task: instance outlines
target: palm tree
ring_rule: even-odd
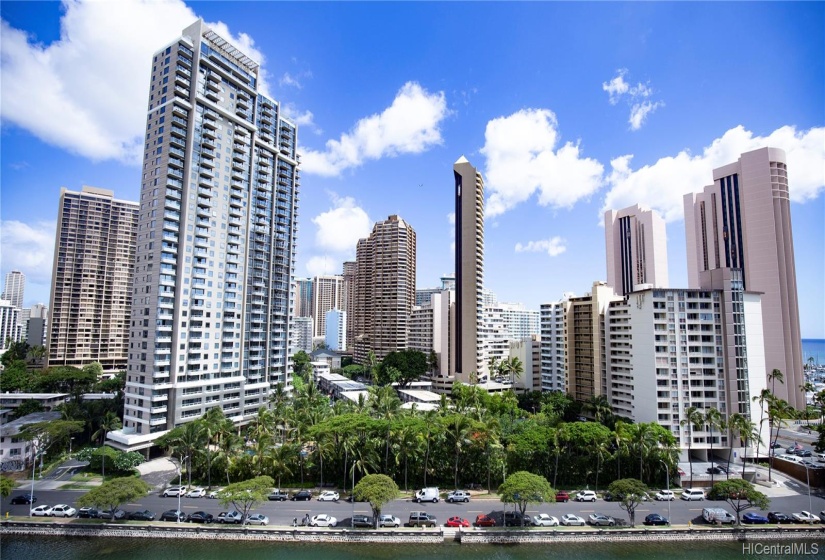
[[[725,425],[725,422],[720,411],[713,407],[707,409],[704,416],[704,422],[709,428],[711,475],[711,487],[714,482],[714,447],[713,432],[714,428],[718,428],[721,432]]]
[[[777,369],[773,369],[771,373],[767,375],[767,379],[771,384],[771,393],[776,395],[775,390],[775,383],[778,379],[779,382],[784,384],[784,375],[781,370]]]
[[[601,465],[603,460],[610,454],[609,449],[609,441],[601,441],[595,445],[595,451],[597,458],[597,465],[595,483],[595,491],[598,492],[598,483]]]
[[[750,420],[748,416],[738,413],[733,413],[728,420],[729,428],[742,440],[744,449],[742,478],[745,479],[747,460],[747,453],[750,441],[760,441],[760,435],[756,424]]]
[[[408,465],[410,456],[414,457],[421,451],[420,442],[417,437],[416,425],[410,424],[404,424],[398,431],[397,437],[398,441],[398,454],[396,458],[397,464],[403,460],[404,472],[404,490],[408,491]]]
[[[701,411],[695,406],[690,406],[685,412],[685,417],[680,422],[680,426],[684,427],[688,426],[688,454],[690,474],[690,480],[691,488],[693,485],[692,456],[691,452],[692,450],[693,431],[702,429],[704,423],[703,420],[704,417]]]
[[[639,480],[643,480],[643,470],[644,460],[649,454],[651,450],[655,448],[657,443],[655,435],[650,424],[646,423],[628,425],[628,430],[630,437],[630,444],[639,456],[639,464],[640,468],[639,475]]]
[[[212,458],[212,450],[213,442],[216,438],[221,425],[225,417],[221,408],[216,406],[208,410],[198,422],[199,426],[202,431],[202,435],[206,443],[207,471],[208,485],[208,489],[211,489]]]
[[[426,432],[424,436],[426,447],[424,466],[424,486],[427,487],[427,475],[428,473],[431,445],[437,430],[438,426],[436,421],[438,417],[438,413],[431,410],[424,413],[424,417],[426,428]],[[446,395],[442,395],[442,401],[445,396]]]
[[[470,432],[472,428],[472,423],[468,417],[460,414],[454,414],[445,425],[447,438],[452,442],[455,455],[454,472],[454,480],[455,488],[458,488],[458,468],[461,449],[468,442]]]
[[[784,419],[793,415],[794,409],[790,406],[788,402],[782,399],[774,399],[769,406],[768,413],[769,428],[772,430],[774,425],[776,426],[776,435],[771,438],[772,447],[777,443],[779,432],[784,422]],[[772,480],[772,462],[769,462],[769,481]]]
[[[807,422],[807,426],[810,431],[810,418],[808,413],[807,398],[807,393],[812,393],[816,391],[815,385],[811,381],[807,381],[799,386],[803,394],[803,403],[805,407],[805,415]]]
[[[226,463],[225,475],[226,474],[227,485],[231,484],[229,474],[233,459],[235,457],[237,450],[241,448],[242,439],[237,434],[234,424],[230,419],[225,419],[218,424],[215,431],[215,435],[217,442],[217,453],[213,460],[218,460],[223,459]]]
[[[402,404],[393,387],[389,385],[379,387],[370,387],[370,403],[375,413],[387,423],[387,427],[385,449],[384,473],[388,475],[388,465],[392,423],[392,420],[400,409]]]
[[[484,445],[484,451],[486,456],[487,468],[487,488],[489,494],[491,491],[491,453],[493,448],[499,441],[500,424],[498,418],[491,414],[479,419],[481,423],[480,435]]]
[[[584,403],[584,409],[593,414],[594,420],[599,423],[603,423],[603,420],[612,414],[612,407],[605,395],[599,394],[601,395],[594,395]]]
[[[766,388],[761,390],[759,395],[752,397],[752,402],[759,402],[760,408],[761,409],[760,416],[759,429],[761,434],[764,427],[766,407],[768,404],[768,409],[775,399],[774,395],[770,391],[770,390]],[[768,442],[770,445],[770,431],[769,429]]]
[[[100,445],[104,445],[106,436],[111,431],[121,429],[122,425],[120,418],[112,411],[106,411],[104,415],[100,420],[98,430],[93,434],[92,439],[96,439],[100,438]]]

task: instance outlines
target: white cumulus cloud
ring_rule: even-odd
[[[597,160],[582,157],[579,143],[568,142],[559,146],[558,126],[555,114],[547,109],[523,109],[509,116],[497,118],[488,122],[485,134],[485,144],[481,151],[486,156],[485,188],[490,192],[486,208],[486,216],[493,217],[503,213],[537,193],[540,206],[571,207],[579,200],[589,196],[598,189],[602,182],[603,166]]]
[[[29,282],[41,284],[50,284],[53,263],[56,223],[52,221],[43,221],[30,224],[14,220],[5,220],[0,223],[0,254],[2,254],[2,268],[4,273],[13,270],[23,271]]]
[[[617,71],[617,75],[608,82],[603,82],[602,89],[609,94],[609,103],[614,106],[624,97],[630,107],[630,112],[628,120],[631,130],[639,130],[649,115],[659,108],[665,106],[663,101],[652,101],[648,99],[655,93],[648,84],[640,83],[632,86],[625,80],[628,70],[623,68]]]
[[[449,113],[444,92],[430,93],[416,82],[408,82],[400,89],[391,105],[379,113],[360,119],[350,132],[341,135],[339,140],[327,140],[324,152],[307,149],[302,149],[302,170],[307,173],[328,176],[337,176],[346,169],[360,166],[367,160],[408,153],[420,153],[442,142],[440,124]]]
[[[300,128],[304,128],[311,131],[316,134],[321,134],[322,130],[318,127],[314,121],[314,114],[308,110],[302,110],[292,103],[286,103],[281,105],[282,114]]]
[[[349,255],[354,255],[357,241],[369,235],[373,224],[366,212],[350,197],[340,197],[333,193],[329,193],[333,203],[333,207],[312,219],[317,228],[315,239],[315,246],[324,251]]]
[[[624,155],[611,160],[612,169],[607,179],[610,188],[605,197],[602,213],[608,209],[619,209],[638,203],[658,210],[667,222],[679,221],[683,216],[683,195],[690,192],[697,192],[713,182],[712,173],[713,169],[736,161],[742,153],[765,147],[773,147],[785,150],[788,168],[790,198],[797,203],[816,198],[825,188],[825,126],[798,132],[794,126],[784,126],[765,136],[757,136],[740,125],[727,131],[695,156],[685,149],[674,156],[662,157],[654,163],[634,170],[631,166],[633,155]]]
[[[152,54],[181,35],[182,30],[196,21],[199,16],[181,0],[120,0],[116,3],[87,0],[66,0],[63,4],[65,12],[60,21],[61,38],[45,46],[3,20],[0,24],[0,72],[4,78],[0,94],[0,119],[25,129],[45,142],[95,160],[113,159],[135,164],[139,161],[143,146],[142,135],[145,127]],[[233,35],[223,22],[206,24],[262,65],[265,57],[254,46],[253,40],[246,34]],[[261,75],[261,88],[266,90],[266,77]]]
[[[310,258],[306,264],[306,270],[309,277],[328,275],[341,274],[343,264],[343,260],[325,255],[320,257],[316,255]]]
[[[524,252],[545,252],[551,257],[558,256],[566,251],[566,240],[559,236],[555,236],[547,240],[530,241],[525,244],[518,242],[515,246],[515,252],[519,253]]]

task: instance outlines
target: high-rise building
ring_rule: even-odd
[[[292,343],[291,344],[292,350],[291,355],[299,351],[303,351],[308,354],[313,351],[313,321],[312,317],[295,317],[293,320],[293,330],[291,334]]]
[[[393,351],[407,348],[408,326],[415,298],[416,260],[416,234],[412,227],[397,215],[390,215],[388,219],[376,223],[370,236],[358,242],[356,256],[357,270],[355,295],[356,303],[353,313],[355,317],[354,325],[355,337],[353,342],[355,363],[365,364],[370,350],[380,360]]]
[[[636,205],[619,211],[607,210],[604,217],[605,227],[607,270],[607,283],[620,295],[631,293],[637,285],[649,285],[656,287],[668,287],[668,272],[666,230],[665,221],[654,211]]]
[[[554,302],[545,303],[540,306],[541,356],[541,391],[556,391],[567,392],[565,322],[570,304],[570,299],[575,296],[571,293],[565,293],[562,299]]]
[[[284,119],[278,103],[260,92],[260,65],[199,20],[153,56],[143,167],[136,265],[123,429],[109,435],[110,443],[123,449],[147,448],[160,434],[203,415],[210,407],[220,407],[227,417],[240,424],[250,421],[278,384],[291,388],[289,352],[299,178],[295,125]]]
[[[725,458],[740,447],[739,437],[730,440],[726,430],[681,426],[688,408],[695,407],[702,413],[713,407],[726,419],[733,413],[742,414],[759,426],[761,418],[760,406],[752,401],[766,386],[760,294],[744,291],[740,271],[733,269],[719,269],[703,273],[709,276],[705,281],[714,289],[644,289],[609,303],[604,319],[605,347],[602,354],[608,367],[604,394],[616,415],[637,422],[656,422],[670,431],[676,437],[685,461],[688,447],[699,460],[708,460],[711,443],[717,456]],[[766,422],[762,426],[763,442],[769,441]]]
[[[0,351],[5,351],[9,346],[9,342],[19,342],[22,335],[22,328],[20,324],[20,308],[12,305],[8,300],[0,299]]]
[[[472,375],[486,371],[483,349],[479,343],[479,327],[482,322],[483,306],[482,298],[484,259],[484,189],[482,175],[462,155],[454,165],[455,193],[455,277],[456,292],[454,363],[451,368],[458,382],[469,383]]]
[[[347,313],[339,309],[332,309],[326,312],[325,323],[325,343],[329,349],[338,352],[346,351],[347,347],[346,332],[346,319]]]
[[[16,271],[11,271],[6,274],[3,293],[0,299],[9,301],[11,305],[22,309],[24,300],[25,282],[25,276],[22,272],[14,270]]]
[[[432,295],[424,305],[413,307],[410,323],[408,348],[422,352],[429,356],[431,352],[435,352],[438,365],[432,373],[436,376],[444,378],[449,376],[450,356],[451,347],[450,316],[451,306],[454,300],[455,290],[446,289]]]
[[[776,148],[764,148],[742,154],[737,161],[713,170],[714,184],[706,187],[703,192],[687,194],[684,198],[689,287],[704,288],[702,272],[725,268],[743,270],[744,290],[762,293],[762,317],[765,342],[765,362],[768,373],[777,368],[784,374],[784,383],[776,383],[777,396],[786,400],[797,409],[805,408],[805,399],[800,387],[804,382],[794,254],[790,209],[788,177],[784,151]]]
[[[56,233],[48,326],[48,366],[67,366],[82,367],[92,362],[99,362],[107,373],[126,370],[129,341],[129,323],[131,314],[139,204],[115,199],[113,191],[85,186],[80,193],[61,188]]]
[[[354,336],[354,315],[353,311],[355,304],[355,291],[357,272],[357,265],[355,261],[347,261],[343,263],[343,294],[344,298],[342,310],[347,312],[346,317],[346,338],[348,346],[351,346]]]
[[[296,289],[293,317],[311,317],[313,306],[313,278],[295,278],[295,291]]]
[[[595,396],[604,395],[606,391],[607,375],[604,348],[604,315],[608,305],[613,301],[622,301],[622,297],[616,295],[611,287],[604,282],[596,281],[593,285],[591,292],[582,296],[569,298],[565,323],[566,346],[565,365],[567,378],[566,383],[569,392],[577,401],[584,402]]]
[[[327,312],[333,309],[343,309],[344,301],[343,276],[331,275],[328,276],[317,276],[313,278],[312,295],[312,315],[314,323],[314,337],[326,337],[326,316]]]
[[[540,312],[535,310],[527,310],[522,303],[508,303],[500,302],[492,306],[500,309],[506,330],[511,341],[522,340],[540,334]]]

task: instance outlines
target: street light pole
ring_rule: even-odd
[[[355,498],[353,493],[352,492],[354,489],[354,479],[355,469],[354,471],[356,461],[355,460],[353,461],[352,478],[351,495],[352,501],[351,499],[352,504],[351,527],[352,528],[354,528],[354,514]]]
[[[72,444],[74,437],[71,437],[70,440],[69,454],[71,457],[72,451]]]
[[[808,488],[809,506],[809,524],[813,523],[813,512],[811,494],[810,482],[809,473],[809,467],[806,463],[805,467],[806,469],[806,476]]]
[[[35,470],[37,459],[37,449],[33,440],[32,443],[32,483],[31,492],[29,497],[30,513],[30,517],[33,517],[31,512],[33,504],[34,494]]]
[[[179,478],[178,508],[177,510],[176,517],[177,523],[180,523],[181,504],[182,486],[182,466],[183,462],[189,459],[188,455],[187,457],[181,459],[178,466]]]
[[[668,492],[668,501],[667,499],[668,505],[668,525],[672,524],[670,523],[671,512],[671,505],[672,497],[669,491],[669,470],[668,466],[664,461],[660,460],[661,463],[665,466],[666,470],[666,488]]]

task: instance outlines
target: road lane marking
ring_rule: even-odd
[[[142,507],[142,504],[136,503],[129,503],[125,505],[129,506],[138,507]]]

